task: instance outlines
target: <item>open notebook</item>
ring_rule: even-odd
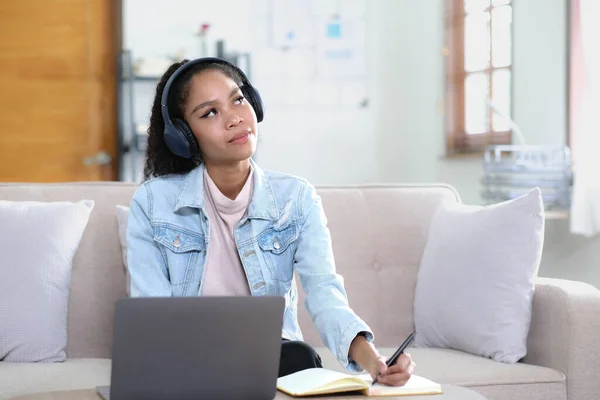
[[[352,375],[321,368],[312,368],[304,370],[277,379],[277,389],[294,397],[304,396],[329,394],[358,391],[367,396],[393,396],[410,395],[441,394],[442,390],[441,385],[430,380],[413,374],[405,386],[395,387],[379,384],[371,386],[372,380],[371,376],[367,374],[357,375]]]

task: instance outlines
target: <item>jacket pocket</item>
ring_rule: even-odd
[[[296,223],[291,223],[278,229],[271,227],[264,231],[257,239],[259,247],[262,251],[264,258],[274,280],[287,282],[291,280],[293,276],[293,260],[296,249],[298,236],[298,228]]]
[[[154,225],[154,240],[162,246],[163,250],[163,254],[166,258],[170,279],[171,285],[179,285],[199,279],[196,272],[201,268],[198,267],[203,260],[205,252],[205,247],[204,236],[200,234],[175,225],[167,224]]]

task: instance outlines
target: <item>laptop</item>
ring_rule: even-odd
[[[106,400],[227,399],[271,399],[275,398],[281,347],[281,337],[285,298],[272,296],[201,297],[169,297],[122,298],[116,301],[110,386],[97,387],[97,393]]]

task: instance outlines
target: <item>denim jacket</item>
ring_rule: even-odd
[[[235,240],[252,296],[283,296],[285,300],[282,337],[292,340],[303,340],[297,317],[297,290],[294,274],[295,269],[306,293],[305,305],[324,343],[348,371],[362,371],[361,367],[349,357],[350,343],[361,332],[371,342],[373,335],[368,325],[354,313],[349,306],[342,278],[336,271],[329,230],[320,198],[312,185],[303,179],[284,174],[262,170],[252,161],[254,190],[247,212],[235,229]],[[144,182],[136,191],[130,205],[127,233],[128,251],[128,267],[131,279],[131,296],[201,296],[207,252],[210,248],[210,230],[205,207],[203,164],[186,174],[165,176]]]

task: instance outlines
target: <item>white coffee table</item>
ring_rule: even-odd
[[[415,396],[403,396],[385,397],[385,399],[395,400],[486,400],[482,395],[470,389],[451,385],[441,385],[444,393],[437,395]],[[64,391],[34,394],[30,395],[16,397],[10,400],[101,400],[101,396],[97,395],[95,388],[94,389],[82,390]],[[315,397],[311,397],[311,400],[359,400],[367,397],[360,395],[351,395],[343,396],[335,395],[337,396]],[[291,400],[295,398],[278,391],[274,400]]]

